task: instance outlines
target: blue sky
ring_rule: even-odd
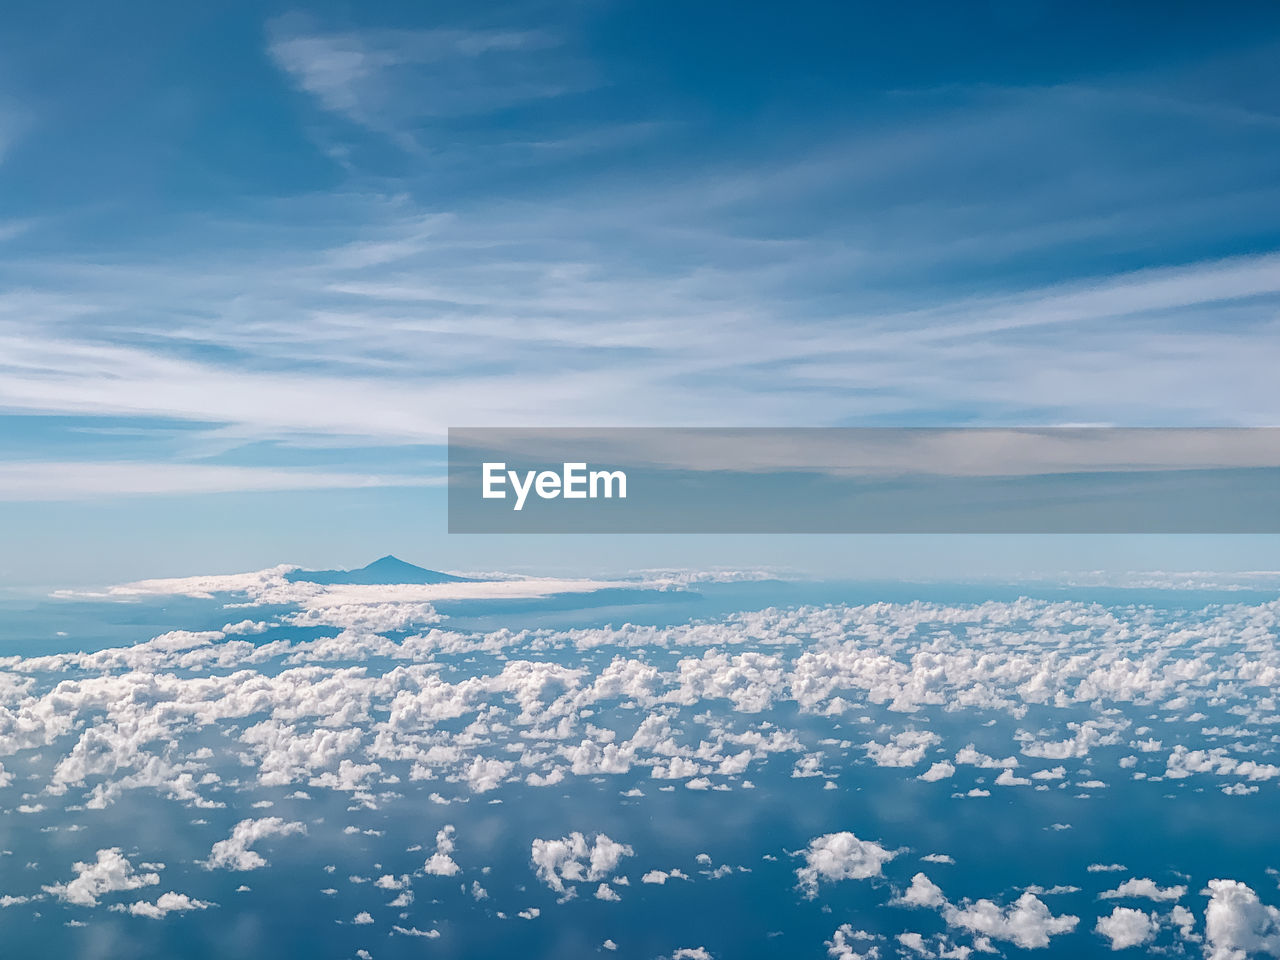
[[[441,565],[624,563],[610,544],[444,538],[439,444],[448,425],[1276,424],[1280,283],[1280,114],[1275,113],[1280,12],[1255,2],[1208,9],[1147,4],[826,5],[494,4],[133,5],[110,10],[89,3],[11,12],[0,49],[0,339],[0,575],[11,584],[293,561],[355,564],[392,548]],[[801,562],[811,542],[632,544],[637,562],[679,558]],[[1218,551],[1244,565],[1265,562],[1272,547],[1255,542]],[[845,542],[820,548],[832,563],[874,551]],[[1168,554],[1148,541],[1134,558]]]

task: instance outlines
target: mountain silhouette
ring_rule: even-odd
[[[387,555],[361,568],[350,570],[296,570],[286,574],[286,579],[292,582],[304,581],[324,585],[349,584],[367,585],[386,584],[432,584],[462,582],[470,579],[427,569],[411,564],[391,555]]]

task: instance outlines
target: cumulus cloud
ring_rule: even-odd
[[[965,930],[977,938],[1008,941],[1026,949],[1048,946],[1051,937],[1070,932],[1078,925],[1079,918],[1068,915],[1054,916],[1046,905],[1030,890],[1026,891],[1011,905],[1004,907],[989,899],[965,900],[957,905],[948,900],[941,889],[923,873],[916,873],[908,889],[892,901],[899,905],[938,909],[948,926]]]
[[[480,793],[485,793],[497,788],[513,767],[512,762],[476,757],[466,771],[466,779],[473,792]]]
[[[834,931],[832,939],[826,942],[829,957],[833,960],[879,960],[880,950],[874,942],[882,938],[879,935],[857,929],[850,924],[844,923]]]
[[[426,874],[437,876],[452,876],[458,873],[460,869],[456,862],[450,857],[455,848],[454,836],[455,832],[453,825],[449,824],[441,828],[436,835],[436,849],[432,856],[425,862],[423,869]]]
[[[1049,759],[1083,758],[1089,756],[1091,750],[1097,746],[1108,746],[1119,742],[1120,736],[1119,731],[1106,729],[1109,724],[1095,720],[1086,720],[1078,723],[1072,722],[1067,724],[1069,730],[1074,730],[1074,736],[1063,740],[1053,741],[1042,741],[1032,737],[1024,737],[1020,751],[1027,756]]]
[[[214,844],[208,857],[203,863],[206,869],[225,869],[243,871],[257,869],[267,865],[266,859],[249,847],[268,836],[306,833],[306,827],[300,822],[288,822],[278,816],[256,820],[245,819],[235,825],[229,837]]]
[[[71,904],[88,907],[97,906],[100,897],[108,893],[135,889],[160,884],[159,873],[151,872],[137,873],[119,848],[98,849],[95,862],[74,862],[72,869],[76,876],[69,882],[42,887],[46,892]]]
[[[940,888],[935,884],[923,873],[919,872],[914,875],[910,885],[894,902],[902,905],[934,908],[941,907],[946,901]]]
[[[872,841],[862,841],[849,831],[821,835],[811,840],[807,849],[802,852],[805,864],[796,871],[799,886],[810,899],[817,896],[820,882],[832,882],[850,879],[865,879],[881,876],[883,864],[893,859],[897,854]]]
[[[10,808],[47,816],[54,796],[95,810],[146,789],[185,807],[286,805],[304,795],[366,813],[393,807],[430,779],[430,799],[440,803],[512,803],[525,784],[575,789],[575,778],[624,777],[609,789],[641,808],[666,788],[691,801],[711,801],[714,790],[751,788],[741,777],[755,764],[827,779],[865,755],[887,780],[945,781],[965,766],[976,768],[983,805],[1020,803],[1016,786],[1047,791],[1104,784],[1125,756],[1137,756],[1159,791],[1243,791],[1278,775],[1266,760],[1280,668],[1273,646],[1279,613],[1266,604],[1180,613],[1172,633],[1153,610],[1139,615],[1072,602],[840,605],[747,611],[700,623],[461,631],[440,618],[420,585],[346,588],[294,582],[277,569],[233,578],[195,578],[112,593],[111,599],[138,601],[177,594],[217,596],[219,630],[173,630],[129,646],[6,659],[0,678],[0,756],[32,755],[0,769],[0,781],[31,780]],[[952,915],[955,929],[992,928],[976,936],[1031,941],[1037,924],[1052,937],[1071,919],[1038,914],[1037,899],[952,904],[921,874],[899,897]],[[621,857],[606,836],[548,839],[533,857],[539,880],[563,895],[617,886],[604,863]],[[877,875],[895,852],[846,834],[827,834],[812,841],[796,877],[804,894],[815,897],[822,883]],[[206,866],[252,870],[266,862],[251,846],[276,823],[300,833],[301,823],[247,819],[211,850]],[[1101,895],[1105,900],[1137,897],[1172,906],[1186,891],[1134,877]],[[451,827],[421,869],[456,877]],[[1159,738],[1152,735],[1150,712],[1177,703],[1179,712]],[[899,949],[854,940],[846,933],[841,950]],[[220,609],[280,607],[251,620]],[[922,936],[922,949],[953,949],[935,935]],[[677,871],[649,870],[642,881],[684,876]],[[340,830],[347,821],[315,820],[315,830]],[[351,836],[362,843],[378,834],[362,823]],[[1027,757],[1044,757],[1046,770],[1023,770]],[[915,717],[915,726],[898,732],[903,714]],[[1090,871],[1123,870],[1120,865],[1095,864]]]
[[[957,764],[969,765],[987,769],[996,768],[1009,768],[1016,767],[1020,764],[1016,758],[1011,756],[1003,759],[997,759],[977,750],[972,742],[957,751],[955,758]]]
[[[895,734],[888,743],[869,742],[864,745],[868,758],[879,766],[892,767],[903,767],[914,766],[922,760],[928,748],[940,742],[940,738],[930,731],[923,731],[911,729]]]
[[[188,805],[218,805],[219,776],[205,772],[206,757],[173,758],[157,746],[174,740],[189,722],[201,728],[268,714],[239,732],[263,786],[307,785],[363,794],[396,763],[408,763],[407,777],[465,783],[476,794],[496,793],[510,779],[548,787],[572,776],[622,775],[645,765],[654,779],[682,779],[690,789],[719,789],[769,753],[795,752],[797,776],[826,776],[822,763],[853,747],[835,740],[821,752],[804,752],[793,730],[745,720],[788,698],[806,713],[837,716],[859,697],[890,711],[911,712],[926,704],[1005,711],[1016,717],[1031,703],[1083,704],[1104,713],[1112,696],[1167,700],[1191,681],[1242,691],[1268,680],[1265,664],[1181,659],[1179,649],[1130,647],[1122,660],[1080,654],[1079,649],[1106,649],[1113,623],[1070,604],[1019,601],[1015,616],[1071,631],[1015,646],[998,641],[1013,607],[997,603],[973,609],[932,605],[852,607],[738,614],[718,623],[694,626],[593,628],[562,633],[553,641],[584,652],[611,645],[619,654],[600,665],[525,659],[527,638],[501,631],[479,637],[439,629],[436,614],[421,607],[430,585],[319,585],[286,579],[287,567],[252,574],[135,584],[112,597],[244,594],[253,603],[293,604],[307,611],[350,609],[339,635],[301,640],[244,641],[238,632],[263,621],[230,622],[228,631],[170,632],[133,647],[23,659],[23,674],[79,671],[79,688],[54,694],[51,686],[14,706],[14,723],[0,737],[0,754],[55,743],[82,723],[79,739],[56,766],[49,792],[60,794],[96,779],[86,805],[106,807],[130,789],[153,789]],[[1121,734],[1122,722],[1107,714],[1069,726],[1074,736],[1056,741],[1054,731],[1019,732],[1022,753],[1079,758]],[[915,766],[940,739],[934,731],[912,728],[862,745],[869,759],[888,768]],[[1169,758],[1173,769],[1259,779],[1271,776],[1269,766],[1212,748],[1198,753],[1179,746]],[[969,743],[919,776],[929,782],[964,763],[1001,770],[996,785],[1024,785],[1015,757],[986,754]],[[704,751],[670,711],[723,701],[743,723],[717,731]],[[584,731],[584,714],[610,702],[633,702],[642,720],[634,731]],[[431,664],[439,653],[467,655],[483,651],[504,657],[497,671],[445,679]],[[510,712],[497,731],[525,730],[555,745],[550,752],[514,751],[480,719]],[[397,663],[394,683],[361,667],[332,664],[386,657]],[[671,669],[661,669],[638,654],[646,649],[690,649]],[[962,645],[937,643],[955,621],[976,625]],[[406,626],[416,618],[430,630],[396,641],[375,630]],[[1029,774],[1038,783],[1066,777],[1065,765]],[[793,642],[799,633],[823,639],[802,649]],[[912,636],[905,649],[892,648],[893,636]],[[767,650],[729,648],[763,644]]]
[[[1225,748],[1214,748],[1206,750],[1191,750],[1181,744],[1176,744],[1168,758],[1165,773],[1165,778],[1176,779],[1186,778],[1198,773],[1207,773],[1220,776],[1235,776],[1254,781],[1270,780],[1280,776],[1280,766],[1232,757]]]
[[[438,929],[422,930],[416,927],[406,927],[398,925],[393,925],[392,929],[393,933],[400,935],[428,939],[437,939],[442,935]]]
[[[567,837],[553,840],[535,839],[531,847],[531,859],[537,878],[558,894],[572,895],[575,883],[586,881],[595,882],[605,879],[614,872],[622,858],[634,854],[631,847],[613,840],[603,833],[597,834],[590,843],[581,832],[573,832]]]
[[[1242,882],[1228,879],[1209,880],[1206,891],[1210,898],[1205,911],[1205,949],[1207,960],[1241,960],[1245,957],[1266,955],[1280,958],[1280,909],[1262,903],[1254,890]]]
[[[170,891],[161,895],[155,902],[140,901],[125,905],[121,904],[113,905],[110,909],[126,912],[130,915],[155,919],[161,919],[169,913],[207,909],[211,905],[207,902],[193,899],[189,895]]]
[[[668,879],[681,879],[688,880],[690,877],[678,869],[674,868],[669,871],[658,870],[656,869],[648,871],[642,875],[641,882],[647,884],[664,885]]]
[[[990,900],[965,901],[959,906],[946,904],[942,915],[948,925],[996,940],[1007,941],[1025,949],[1047,947],[1052,936],[1073,932],[1080,918],[1069,915],[1054,916],[1046,905],[1036,896],[1028,892],[1023,894],[1012,904],[1004,908]]]
[[[1156,901],[1177,901],[1186,893],[1187,889],[1185,885],[1172,885],[1161,889],[1151,878],[1131,878],[1115,888],[1099,894],[1101,899],[1144,898]]]
[[[956,768],[953,764],[947,761],[934,762],[924,773],[918,775],[917,779],[927,782],[934,782],[940,780],[949,778],[954,775]]]
[[[1098,918],[1096,925],[1096,932],[1107,938],[1113,951],[1139,946],[1153,939],[1158,929],[1158,922],[1154,916],[1140,910],[1116,906],[1110,915]]]

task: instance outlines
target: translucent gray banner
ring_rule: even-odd
[[[1280,533],[1280,428],[1074,428],[1024,429],[904,428],[720,429],[686,428],[544,429],[464,428],[449,431],[449,530],[459,533]]]

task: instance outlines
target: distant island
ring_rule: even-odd
[[[386,555],[361,568],[350,570],[295,570],[284,575],[289,582],[307,582],[325,585],[348,584],[367,585],[390,584],[433,584],[467,582],[472,579],[423,568],[404,561],[392,555]]]

